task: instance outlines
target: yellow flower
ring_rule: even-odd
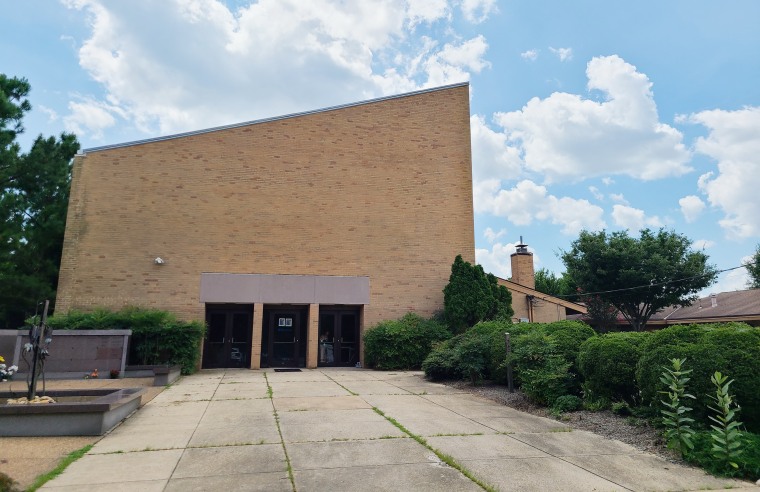
[[[1,355],[0,357],[0,363],[6,362],[5,361],[4,359]]]

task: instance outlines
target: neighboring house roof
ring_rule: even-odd
[[[734,291],[718,293],[700,299],[689,306],[670,306],[663,309],[653,315],[648,323],[652,325],[660,325],[696,323],[727,322],[731,321],[754,322],[760,322],[760,289],[752,289],[750,290]]]
[[[538,299],[562,306],[565,308],[568,315],[579,314],[586,314],[587,310],[585,306],[552,296],[539,291],[496,276],[498,284],[505,286],[508,290],[521,293],[529,296],[533,296]]]
[[[680,306],[674,305],[663,308],[652,316],[647,323],[647,327],[654,328],[677,324],[735,322],[743,322],[754,325],[760,325],[760,289],[745,290],[725,292],[714,294],[699,299],[689,306]],[[622,315],[618,313],[617,325],[628,325],[627,321]],[[588,317],[575,315],[567,318],[587,321]]]

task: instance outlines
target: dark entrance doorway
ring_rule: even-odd
[[[213,306],[207,304],[206,318],[208,329],[206,339],[204,343],[202,364],[204,368],[246,368],[250,367],[253,306],[249,305]]]
[[[273,307],[265,311],[265,317],[268,321],[266,342],[267,350],[267,362],[269,367],[305,367],[306,343],[306,323],[308,316],[308,311],[304,308]]]
[[[320,307],[319,322],[319,343],[318,366],[354,366],[359,360],[359,327],[360,313],[359,308],[326,308]]]

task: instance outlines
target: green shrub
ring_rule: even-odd
[[[590,326],[582,322],[576,321],[559,321],[543,325],[543,328],[552,340],[558,354],[564,357],[567,361],[571,363],[571,372],[578,374],[576,363],[581,345],[588,339],[596,336],[596,334]]]
[[[200,357],[200,344],[205,332],[205,324],[197,321],[187,322],[180,321],[172,314],[165,311],[130,307],[114,312],[100,309],[87,313],[73,311],[63,315],[57,315],[49,319],[48,324],[55,329],[75,329],[80,330],[93,329],[132,329],[128,359],[130,364],[155,365],[181,365],[183,374],[190,374],[194,372]]]
[[[512,360],[515,371],[515,379],[524,392],[540,403],[549,404],[557,397],[566,394],[580,394],[581,381],[577,374],[574,364],[582,343],[589,338],[595,336],[593,329],[583,323],[568,321],[562,321],[546,324],[531,324],[531,329],[514,338]]]
[[[557,413],[561,413],[570,412],[576,411],[582,408],[583,402],[578,396],[574,395],[562,395],[555,399],[554,403],[552,405],[552,410]]]
[[[694,448],[686,457],[687,461],[697,465],[714,474],[733,476],[754,480],[760,479],[760,434],[746,432],[742,433],[743,447],[743,452],[735,458],[736,468],[727,468],[713,457],[712,450],[713,442],[709,431],[699,431],[693,437]]]
[[[422,364],[422,368],[425,372],[426,376],[432,379],[461,379],[468,378],[474,381],[485,379],[492,379],[498,367],[502,364],[505,357],[505,346],[504,333],[513,329],[517,325],[513,325],[508,321],[492,321],[479,323],[464,333],[436,346]]]
[[[643,352],[642,343],[651,334],[644,332],[622,332],[607,334],[589,338],[580,346],[577,362],[579,372],[586,385],[585,389],[596,398],[604,398],[611,401],[626,401],[633,404],[637,399],[638,391],[635,377],[637,363]]]
[[[419,369],[424,359],[430,352],[433,345],[451,337],[451,334],[444,325],[432,320],[427,320],[413,313],[408,313],[399,320],[384,321],[366,332],[364,336],[365,360],[368,367],[384,370]]]
[[[698,325],[670,327],[654,333],[646,339],[643,345],[643,353],[637,365],[636,378],[644,402],[657,408],[661,406],[657,393],[659,382],[659,367],[666,365],[671,358],[687,359],[689,368],[693,370],[689,384],[690,392],[697,398],[693,403],[693,415],[697,422],[707,422],[709,411],[707,407],[710,402],[708,396],[714,392],[710,378],[716,370],[735,380],[732,387],[736,401],[741,408],[740,417],[747,429],[755,432],[760,430],[760,394],[757,390],[756,378],[760,371],[760,329],[739,323],[718,325]]]

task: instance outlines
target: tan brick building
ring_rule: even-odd
[[[474,245],[468,84],[460,84],[328,109],[149,140],[86,150],[75,158],[71,194],[58,290],[57,311],[134,306],[167,309],[186,319],[206,320],[210,329],[203,351],[203,367],[229,367],[351,365],[360,360],[362,330],[384,319],[398,318],[410,310],[427,316],[442,308],[443,290],[456,254],[473,263]]]

